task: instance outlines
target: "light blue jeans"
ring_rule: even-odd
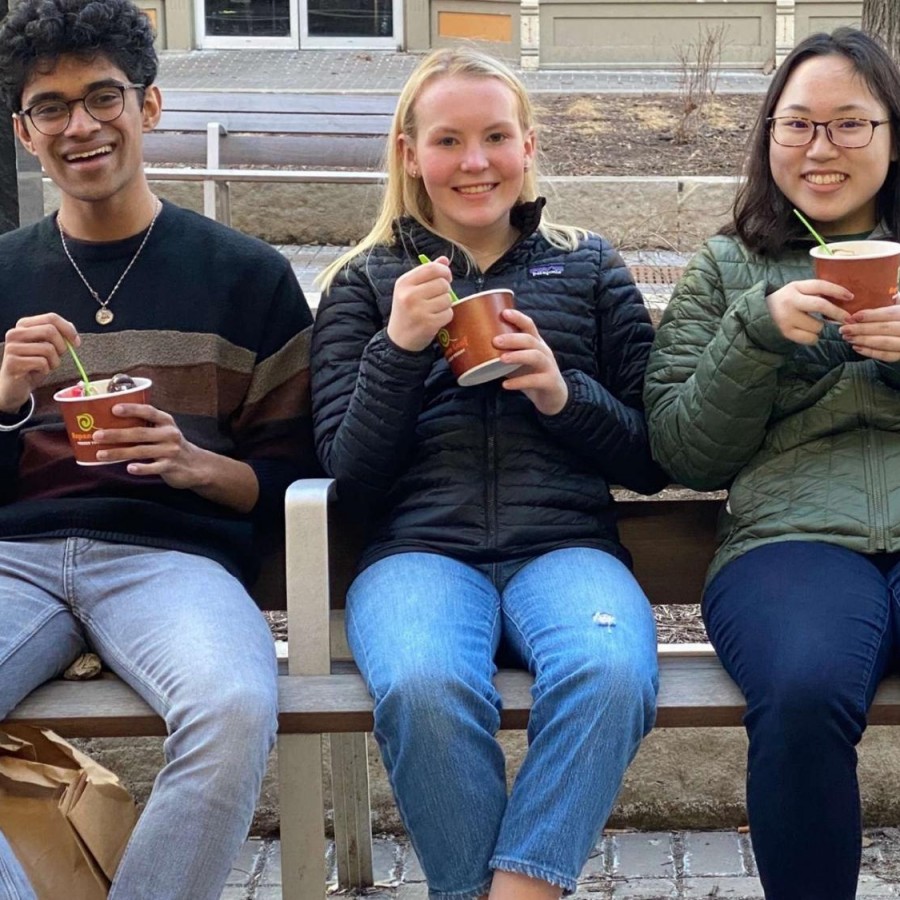
[[[383,558],[362,572],[351,586],[347,602],[347,632],[352,651],[375,700],[375,732],[404,823],[426,874],[431,899],[471,900],[488,892],[494,869],[529,875],[571,892],[612,807],[626,769],[654,720],[657,678],[655,625],[647,599],[626,567],[608,553],[585,548],[559,550],[520,564],[474,567],[434,553],[406,553]],[[493,686],[494,658],[502,639],[504,650],[534,674],[533,706],[528,729],[529,749],[508,797],[504,758],[496,737],[501,701]]]
[[[249,827],[277,727],[277,674],[273,642],[266,621],[240,583],[215,561],[191,554],[76,538],[53,540],[0,542],[0,720],[39,684],[60,674],[78,654],[92,648],[165,719],[168,733],[164,748],[166,761],[123,857],[109,896],[115,900],[217,900]],[[0,838],[0,900],[34,900],[33,892],[6,841]]]

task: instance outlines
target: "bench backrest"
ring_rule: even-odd
[[[219,164],[225,167],[252,165],[276,167],[316,166],[325,167],[377,168],[381,162],[396,100],[396,95],[278,94],[263,92],[232,93],[172,91],[164,93],[162,115],[156,129],[144,137],[144,157],[150,164],[173,163],[196,165],[208,164],[207,127],[212,121],[223,127],[219,143]]]
[[[700,602],[705,576],[715,549],[716,522],[724,502],[721,498],[704,495],[696,495],[687,499],[641,499],[618,502],[620,536],[623,543],[632,554],[635,574],[652,604],[692,604]],[[346,592],[352,579],[362,540],[359,515],[338,503],[329,520],[330,578],[330,601],[332,610],[343,608]]]

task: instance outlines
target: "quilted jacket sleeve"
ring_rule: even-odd
[[[879,361],[876,364],[880,378],[890,387],[896,390],[900,390],[900,362],[894,363]]]
[[[768,312],[765,281],[729,292],[725,278],[728,266],[742,266],[742,249],[732,239],[716,238],[703,247],[691,262],[676,290],[659,327],[650,358],[644,395],[654,456],[677,480],[700,491],[725,488],[756,453],[763,440],[776,395],[778,372],[796,346],[781,335]]]
[[[578,370],[567,370],[562,373],[569,390],[569,400],[557,416],[540,416],[544,426],[561,440],[592,460],[607,481],[647,494],[660,490],[669,480],[667,474],[652,460],[642,399],[644,377],[653,336],[653,328],[642,297],[621,257],[611,246],[603,241],[599,276],[596,288],[598,370],[601,374],[600,381]]]
[[[362,266],[351,266],[337,278],[321,301],[315,322],[311,363],[314,429],[317,452],[325,471],[348,490],[371,500],[387,491],[396,477],[406,468],[423,399],[425,379],[433,363],[433,348],[416,353],[397,348],[388,338],[378,309],[376,293]]]

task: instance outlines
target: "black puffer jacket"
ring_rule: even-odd
[[[576,546],[600,548],[630,561],[619,542],[608,484],[617,483],[648,494],[661,488],[667,479],[651,459],[642,405],[644,373],[653,333],[644,303],[617,251],[593,234],[573,252],[553,248],[536,229],[542,202],[514,209],[523,237],[485,273],[471,272],[464,257],[450,245],[411,220],[397,224],[398,245],[362,255],[336,279],[320,305],[315,324],[311,369],[317,450],[326,471],[338,480],[339,492],[352,492],[371,502],[374,530],[361,567],[398,552],[433,550],[470,563],[531,557],[557,548]],[[436,343],[419,353],[400,350],[386,335],[394,282],[417,261],[417,254],[450,256],[454,289],[460,297],[497,286],[515,290],[517,307],[533,318],[543,338],[553,350],[570,392],[568,403],[557,416],[542,416],[521,392],[505,392],[497,381],[474,387],[458,387]]]

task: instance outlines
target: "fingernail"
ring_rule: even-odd
[[[96,456],[97,460],[106,460],[108,456],[108,451],[97,451]]]

